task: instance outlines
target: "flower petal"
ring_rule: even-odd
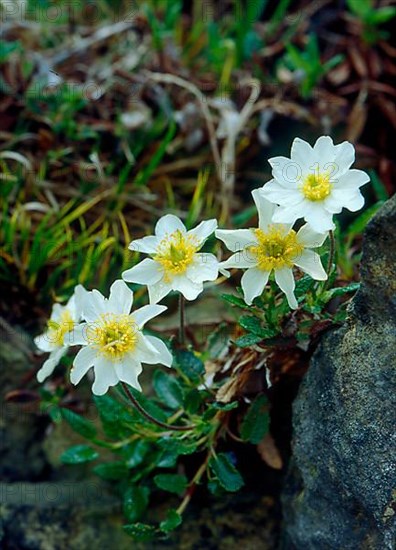
[[[306,248],[316,248],[322,246],[322,245],[328,236],[327,232],[323,233],[319,233],[313,230],[309,224],[304,224],[299,230],[297,234],[298,241]]]
[[[119,380],[128,384],[132,387],[140,391],[142,391],[138,378],[141,373],[143,369],[141,364],[136,360],[132,354],[127,354],[120,362],[115,364],[115,369],[117,377]]]
[[[293,275],[292,269],[288,268],[284,268],[275,270],[275,280],[280,289],[283,291],[287,298],[288,303],[291,309],[297,309],[298,305],[297,301],[294,295],[295,281]]]
[[[82,345],[87,345],[88,341],[87,337],[87,333],[88,323],[81,323],[78,325],[74,326],[73,330],[67,333],[64,338],[64,343],[69,346]]]
[[[161,239],[167,235],[169,235],[178,230],[179,230],[183,233],[186,233],[186,229],[182,221],[176,216],[171,214],[167,214],[158,220],[155,229],[155,235]]]
[[[333,185],[333,190],[343,190],[352,188],[356,189],[359,188],[371,180],[368,174],[362,170],[352,169],[343,174]]]
[[[217,230],[215,233],[216,237],[223,242],[230,251],[235,252],[245,249],[245,247],[255,245],[257,244],[257,240],[253,232],[249,229],[241,229],[237,230]]]
[[[284,157],[275,157],[268,160],[272,168],[272,177],[281,185],[283,189],[295,189],[300,181],[305,170],[306,172],[306,167],[301,165],[294,160]]]
[[[150,320],[159,315],[163,312],[167,310],[167,307],[162,305],[147,305],[133,312],[132,317],[136,324],[139,330]]]
[[[172,289],[172,285],[169,283],[165,283],[163,279],[157,283],[148,286],[148,291],[150,304],[155,304],[164,298]]]
[[[243,269],[255,267],[257,264],[257,258],[249,251],[249,247],[245,249],[240,251],[233,255],[225,261],[220,263],[219,269],[227,268],[226,269],[230,268]]]
[[[161,279],[163,275],[159,263],[149,258],[143,259],[143,261],[122,273],[122,277],[125,281],[138,284],[147,285],[152,285],[158,283]]]
[[[305,141],[299,138],[295,138],[292,145],[291,150],[291,159],[301,170],[301,175],[311,171],[311,166],[313,166],[317,160],[316,156],[312,147]]]
[[[317,140],[313,148],[315,155],[316,159],[320,162],[321,166],[323,164],[334,162],[336,154],[335,146],[331,137],[329,136],[320,136]]]
[[[258,212],[259,228],[265,232],[268,230],[268,226],[272,223],[272,219],[274,211],[276,207],[275,204],[270,201],[265,197],[263,193],[263,188],[259,189],[252,190],[252,195]]]
[[[133,293],[126,284],[123,280],[116,280],[112,285],[110,289],[110,294],[108,303],[109,311],[113,313],[120,314],[129,314],[132,306],[133,300]]]
[[[95,360],[94,368],[95,378],[92,390],[95,395],[102,395],[106,393],[110,387],[115,385],[118,383],[119,379],[116,373],[115,366],[116,364],[102,356],[98,356]]]
[[[34,342],[37,348],[42,351],[45,352],[51,352],[57,349],[58,349],[58,347],[55,342],[51,341],[51,337],[49,332],[47,331],[42,334],[34,338]]]
[[[217,259],[213,254],[207,253],[197,253],[195,256],[194,263],[190,266],[188,268],[186,272],[186,276],[195,283],[201,283],[205,281],[211,281],[215,280],[218,276],[219,267],[219,263]]]
[[[300,268],[306,273],[316,280],[322,280],[322,281],[327,279],[327,274],[322,265],[321,260],[319,255],[312,250],[303,250],[303,252],[293,260],[294,264]]]
[[[135,239],[129,244],[128,249],[135,252],[152,254],[156,252],[157,247],[159,243],[158,237],[154,236],[147,236],[140,239]]]
[[[336,227],[333,222],[333,218],[332,213],[328,212],[321,204],[316,204],[312,203],[312,204],[308,206],[304,213],[305,220],[310,224],[313,230],[319,233],[324,233],[328,231],[332,230]]]
[[[73,361],[73,365],[70,372],[70,379],[71,383],[75,385],[79,383],[83,377],[94,364],[97,356],[97,354],[95,350],[89,346],[84,346],[78,353]]]
[[[197,241],[199,245],[202,245],[207,238],[216,230],[218,225],[216,219],[210,219],[212,220],[203,221],[196,227],[188,232],[188,235],[192,235]]]
[[[244,293],[244,299],[247,304],[251,306],[253,299],[261,295],[268,280],[270,272],[261,270],[257,268],[249,268],[244,274],[241,279],[241,286]]]
[[[47,360],[43,364],[39,371],[37,373],[37,378],[38,382],[42,383],[48,376],[50,376],[58,364],[61,358],[65,355],[67,351],[67,346],[61,347],[51,352]]]
[[[186,299],[190,301],[195,300],[198,296],[203,290],[203,283],[197,283],[193,282],[185,276],[178,276],[173,279],[172,284],[172,289],[181,293]]]
[[[275,204],[288,205],[294,206],[296,209],[300,203],[303,202],[304,198],[300,192],[297,187],[288,189],[285,189],[277,180],[273,179],[266,183],[261,189],[261,195],[266,199],[271,202]]]
[[[106,301],[103,295],[97,290],[93,290],[81,295],[82,307],[82,313],[83,319],[89,322],[93,322],[99,317],[107,312],[107,306]]]
[[[353,145],[347,141],[342,142],[344,143],[339,144],[334,147],[335,151],[335,157],[334,162],[338,168],[338,173],[333,175],[335,178],[339,177],[347,171],[352,165],[355,161],[355,149]]]
[[[164,342],[160,338],[150,335],[145,335],[145,337],[156,350],[158,354],[158,363],[159,363],[167,367],[171,367],[173,361],[173,357],[171,353]]]

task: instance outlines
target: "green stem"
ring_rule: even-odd
[[[159,426],[168,430],[179,431],[187,431],[192,430],[196,427],[192,425],[184,426],[177,426],[169,425],[155,418],[146,411],[136,399],[128,387],[124,382],[120,382],[123,388],[130,401],[134,407],[134,408],[138,410],[140,414],[153,423]]]
[[[329,258],[328,262],[327,271],[328,277],[323,286],[323,291],[325,291],[327,287],[330,277],[332,270],[335,254],[335,239],[333,230],[329,230],[330,244]]]

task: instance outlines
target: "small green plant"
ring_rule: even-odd
[[[361,22],[363,27],[362,36],[365,42],[369,44],[374,44],[379,40],[388,38],[388,33],[381,29],[381,25],[390,21],[396,16],[396,6],[388,6],[376,7],[374,0],[347,0],[348,7],[353,14],[358,17]]]

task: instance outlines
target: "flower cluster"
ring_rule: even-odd
[[[156,305],[172,291],[177,291],[188,300],[195,300],[203,290],[203,282],[217,280],[219,271],[229,276],[228,268],[246,269],[241,281],[245,301],[249,306],[262,293],[272,274],[277,285],[286,296],[290,308],[295,309],[298,305],[295,295],[294,265],[319,282],[328,279],[319,255],[314,249],[320,247],[334,228],[333,215],[341,212],[343,206],[354,212],[363,206],[364,201],[359,188],[370,180],[365,172],[350,169],[355,157],[354,147],[348,141],[336,146],[329,136],[318,139],[313,148],[301,139],[294,139],[291,151],[291,158],[277,157],[270,159],[273,179],[252,194],[258,213],[258,227],[238,230],[217,229],[216,219],[201,222],[195,229],[188,230],[180,219],[170,214],[164,216],[157,222],[154,235],[131,241],[129,249],[151,256],[122,273],[122,280],[113,282],[108,300],[97,290],[87,291],[80,284],[76,287],[73,296],[65,306],[55,304],[45,333],[35,339],[38,349],[51,354],[36,375],[40,382],[50,375],[70,346],[82,346],[74,360],[70,375],[71,382],[76,385],[92,367],[95,375],[92,391],[101,396],[120,381],[140,390],[138,377],[142,370],[142,364],[161,364],[170,368],[173,357],[161,339],[142,333],[145,323],[167,310],[166,306]],[[234,254],[220,263],[215,255],[200,251],[212,233]],[[150,304],[132,312],[133,294],[124,281],[147,286]],[[293,227],[297,219],[304,219],[305,223],[296,231]]]

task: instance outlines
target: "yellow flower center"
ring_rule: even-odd
[[[160,263],[164,271],[165,280],[169,282],[174,276],[184,274],[189,266],[194,262],[194,256],[198,249],[198,244],[196,240],[193,236],[185,234],[178,230],[166,237],[161,241],[153,258],[156,261]]]
[[[269,231],[266,233],[260,229],[255,229],[254,232],[259,244],[249,247],[249,252],[253,254],[257,259],[257,267],[265,271],[271,271],[274,269],[280,269],[293,266],[293,259],[303,251],[304,247],[298,241],[296,231],[290,230],[287,234],[282,226],[269,226]]]
[[[69,309],[64,309],[61,314],[60,318],[58,322],[51,320],[48,321],[48,328],[47,337],[50,342],[55,345],[60,347],[64,345],[64,338],[66,334],[74,328],[74,322],[70,313]]]
[[[329,173],[318,173],[314,174],[309,174],[304,180],[301,187],[303,193],[306,198],[311,201],[321,201],[325,199],[329,196],[331,192],[331,188],[330,177]]]
[[[123,314],[113,314],[103,314],[98,322],[88,326],[87,331],[87,339],[89,344],[95,347],[98,353],[111,360],[117,360],[123,357],[125,354],[134,350],[136,346],[138,338],[138,328],[134,320],[129,315]]]

